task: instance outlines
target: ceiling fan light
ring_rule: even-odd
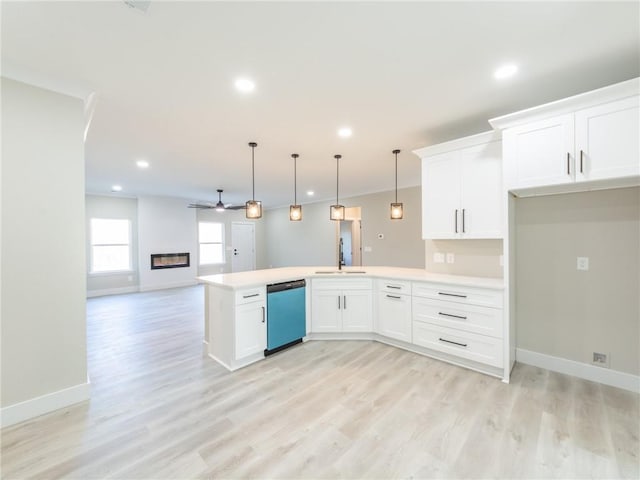
[[[341,221],[345,219],[345,207],[342,205],[337,204],[335,205],[331,205],[330,208],[330,220],[339,221]]]
[[[390,218],[393,220],[398,220],[403,218],[403,203],[391,203],[390,214]]]
[[[246,219],[260,219],[262,216],[262,205],[260,201],[250,200],[245,203],[246,209]]]
[[[289,217],[290,221],[301,221],[302,219],[302,206],[300,205],[290,205],[290,210]]]

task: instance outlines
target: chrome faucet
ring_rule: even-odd
[[[338,270],[341,270],[342,268],[343,263],[344,259],[343,246],[343,239],[344,238],[340,237],[339,242],[339,247],[338,266]]]

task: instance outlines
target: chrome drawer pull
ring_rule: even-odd
[[[462,319],[466,320],[467,318],[466,316],[462,316],[451,314],[446,313],[442,312],[438,312],[438,314],[442,316],[451,317],[455,318]]]
[[[401,286],[387,285],[386,286],[387,288],[394,289],[399,289],[403,288]]]
[[[455,294],[448,293],[438,292],[439,295],[448,296],[458,297],[463,298],[467,298],[467,295]]]
[[[399,296],[391,295],[387,294],[386,297],[394,299],[401,299],[401,297]]]
[[[464,347],[467,347],[467,344],[460,343],[448,340],[441,338],[439,338],[439,342],[440,341],[448,343],[453,344]]]
[[[265,315],[265,308],[264,306],[260,307],[262,308],[262,321],[260,322],[265,323],[266,316]]]
[[[256,294],[247,295],[243,295],[243,298],[248,298],[255,297],[261,295],[258,293],[254,293]]]

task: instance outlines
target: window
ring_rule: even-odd
[[[199,222],[198,226],[199,230],[199,265],[220,264],[225,263],[224,252],[224,226],[222,223],[210,222]]]
[[[90,223],[91,261],[91,273],[115,272],[131,270],[131,247],[130,243],[131,231],[130,221],[125,219],[107,219],[91,218]]]

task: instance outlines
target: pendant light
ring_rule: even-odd
[[[344,220],[345,216],[345,207],[339,204],[338,194],[339,188],[339,162],[341,155],[337,154],[333,156],[336,160],[336,204],[330,206],[330,219],[336,221],[340,221]]]
[[[257,219],[261,218],[262,214],[262,206],[261,202],[255,200],[255,178],[254,155],[254,151],[257,146],[257,142],[251,142],[248,144],[252,150],[252,200],[247,201],[245,205],[246,207],[246,219]]]
[[[290,155],[294,160],[294,204],[290,206],[290,212],[289,217],[290,221],[302,221],[302,206],[297,204],[297,158],[300,156],[296,153]]]
[[[390,218],[393,220],[398,220],[403,218],[403,203],[398,203],[397,196],[397,181],[398,173],[397,166],[398,158],[397,158],[400,151],[399,149],[396,149],[391,152],[395,155],[395,202],[390,204]]]

